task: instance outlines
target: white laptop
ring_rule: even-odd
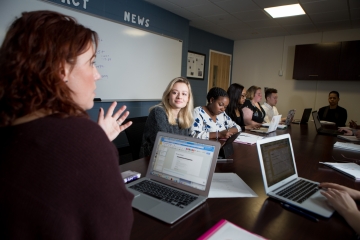
[[[326,198],[322,196],[318,187],[319,183],[306,179],[298,177],[291,139],[289,133],[277,136],[263,139],[257,141],[257,148],[261,169],[265,191],[268,196],[319,215],[328,218],[333,214],[334,210],[327,202]]]
[[[125,186],[135,195],[134,199],[132,203],[132,207],[165,222],[172,224],[207,200],[213,174],[216,166],[220,145],[219,141],[212,141],[185,136],[161,132],[158,132],[154,145],[147,172],[146,177],[140,179]],[[178,199],[170,198],[174,194],[178,195]],[[171,193],[164,193],[169,191]]]
[[[254,132],[269,134],[267,133],[270,133],[276,131],[277,128],[281,119],[281,116],[283,115],[276,115],[275,117],[274,115],[270,123],[268,128],[263,127],[265,128],[256,129],[250,130]]]

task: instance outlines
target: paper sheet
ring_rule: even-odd
[[[258,195],[235,173],[214,173],[211,185],[210,187],[209,198],[226,198],[247,197],[258,197]]]

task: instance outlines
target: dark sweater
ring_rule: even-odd
[[[114,239],[129,239],[133,218],[131,204],[133,195],[127,191],[120,174],[118,163],[118,154],[116,149],[99,126],[90,120],[83,118],[71,117],[63,119],[53,115],[11,127],[0,128],[0,239]]]
[[[320,108],[318,113],[320,120],[322,120],[336,123],[337,127],[344,127],[346,124],[347,117],[347,113],[346,109],[339,106],[338,106],[334,109],[330,109],[329,105],[324,107]]]
[[[188,136],[189,134],[189,128],[185,129],[181,129],[178,125],[171,125],[168,120],[165,110],[162,107],[158,106],[151,110],[148,117],[146,122],[142,140],[142,144],[139,156],[142,157],[150,156],[153,148],[157,133],[160,131],[164,132],[171,133]]]

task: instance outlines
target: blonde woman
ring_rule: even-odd
[[[266,114],[264,110],[261,106],[260,102],[262,99],[261,88],[256,86],[252,86],[247,90],[246,94],[246,98],[247,98],[244,104],[242,109],[244,116],[244,121],[245,125],[254,125],[259,123],[263,123]]]
[[[163,94],[162,98],[162,102],[150,108],[150,112],[146,122],[139,157],[145,157],[151,155],[156,136],[158,131],[159,131],[189,136],[189,130],[193,122],[193,100],[190,83],[186,78],[181,77],[177,77],[170,82]]]

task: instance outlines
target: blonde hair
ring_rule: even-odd
[[[250,100],[252,100],[254,97],[256,93],[256,91],[260,89],[261,91],[261,87],[256,86],[252,86],[247,90],[246,94],[246,98]]]
[[[169,103],[169,102],[168,98],[171,91],[176,83],[185,83],[187,86],[189,91],[188,94],[188,102],[186,106],[184,108],[180,109],[178,116],[178,123],[179,127],[182,129],[190,128],[193,123],[193,107],[194,109],[193,99],[190,82],[186,78],[182,77],[177,77],[172,80],[168,85],[163,94],[162,98],[162,102],[150,108],[149,111],[156,107],[162,107],[165,111],[168,118],[169,123],[172,125],[177,125],[176,118],[177,116],[173,116],[171,110],[172,109]]]

